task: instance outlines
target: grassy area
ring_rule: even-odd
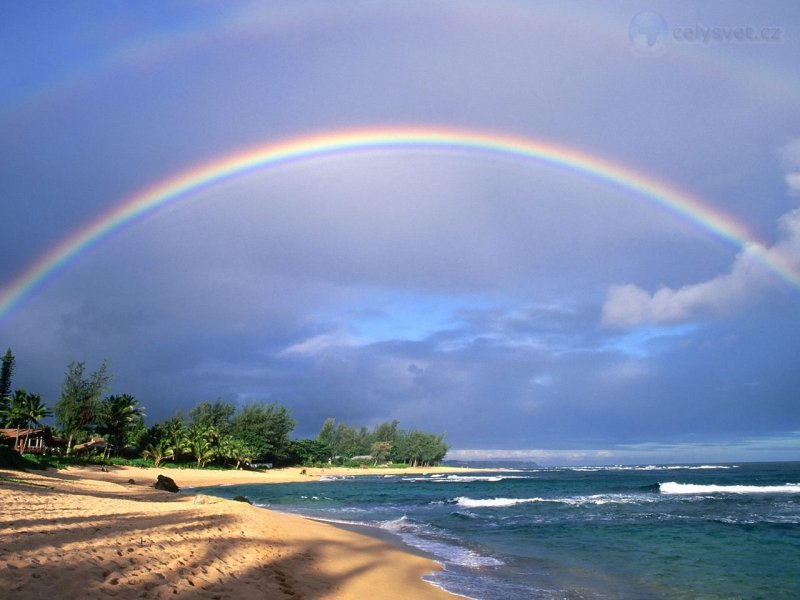
[[[17,484],[48,489],[55,489],[55,487],[42,484],[13,477],[0,476],[0,482],[5,482]]]

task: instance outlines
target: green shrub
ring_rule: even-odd
[[[35,469],[39,468],[35,462],[29,460],[14,450],[4,445],[0,445],[0,468],[4,468],[16,470]]]

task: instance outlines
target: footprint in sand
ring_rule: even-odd
[[[280,590],[286,595],[291,596],[298,599],[301,598],[296,592],[292,583],[289,578],[284,572],[279,569],[275,569],[274,572],[275,578],[278,583]]]

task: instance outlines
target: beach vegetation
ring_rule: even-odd
[[[230,435],[226,435],[220,441],[219,455],[225,460],[229,460],[233,462],[236,470],[240,469],[242,465],[252,463],[256,454],[253,448],[248,445],[245,441]]]
[[[290,435],[296,425],[286,407],[273,402],[268,404],[256,403],[244,406],[233,418],[232,429],[232,436],[241,441],[254,453],[253,460],[261,462],[272,462],[276,464],[286,464],[290,456],[291,445]]]
[[[12,428],[20,429],[25,425],[24,408],[28,393],[23,389],[18,389],[13,392],[9,399],[9,405],[6,412],[5,425]]]
[[[446,454],[448,447],[444,440],[444,434],[436,435],[416,430],[398,432],[392,456],[395,461],[406,463],[413,467],[434,465],[439,463]]]
[[[153,466],[158,467],[163,459],[173,458],[175,453],[175,448],[171,446],[166,438],[162,438],[153,443],[148,443],[142,453],[142,458],[153,460]]]
[[[174,462],[177,457],[189,452],[188,445],[187,427],[183,419],[180,415],[175,415],[169,420],[156,424],[147,430],[146,434],[143,436],[145,445],[153,445],[161,443],[172,449],[172,453],[164,456],[165,459],[170,459]]]
[[[291,441],[290,453],[291,457],[290,462],[297,465],[301,465],[309,467],[319,466],[323,466],[327,464],[330,457],[328,446],[319,440],[313,439],[300,439]]]
[[[53,414],[48,407],[44,404],[40,395],[26,392],[23,390],[17,390],[14,395],[14,404],[12,409],[17,419],[17,427],[20,423],[29,430],[21,447],[26,449],[30,434],[32,428],[40,426],[45,418]]]
[[[188,421],[187,425],[190,427],[198,426],[204,428],[210,428],[222,435],[230,432],[232,425],[232,420],[236,411],[236,407],[232,404],[218,399],[212,402],[206,400],[190,409],[188,416]]]
[[[317,440],[325,452],[325,459],[330,462],[336,454],[335,445],[335,419],[330,417],[325,420],[321,429],[317,436]]]
[[[6,426],[10,428],[16,428],[16,433],[13,437],[15,448],[20,452],[27,447],[31,432],[31,428],[40,426],[45,418],[52,415],[50,409],[44,404],[40,395],[27,392],[23,389],[18,389],[10,396],[10,400],[5,410],[3,419]],[[20,437],[23,427],[26,431],[24,437]]]
[[[385,462],[389,459],[392,446],[392,442],[388,441],[377,441],[372,443],[371,448],[371,456],[374,465]]]
[[[429,466],[439,463],[448,450],[443,436],[416,430],[401,430],[397,420],[380,423],[371,428],[338,422],[332,417],[325,420],[316,438],[292,439],[295,423],[288,408],[276,402],[254,402],[238,408],[233,404],[220,399],[200,402],[183,415],[178,413],[149,427],[145,424],[145,408],[133,395],[122,393],[103,396],[109,388],[110,376],[104,361],[95,372],[88,373],[84,362],[71,361],[66,370],[60,397],[52,412],[39,395],[20,389],[10,392],[10,383],[14,368],[14,356],[8,348],[0,369],[0,392],[8,391],[0,401],[0,424],[17,429],[17,433],[7,432],[6,446],[20,451],[28,445],[25,430],[41,426],[44,419],[55,415],[58,438],[45,426],[48,446],[35,445],[37,453],[20,458],[28,468],[62,468],[72,465],[84,464],[211,468],[256,468],[260,466],[388,466]],[[27,435],[43,435],[41,431],[34,430]]]
[[[15,364],[15,358],[10,347],[9,347],[4,355],[0,364],[0,420],[4,419],[10,407],[11,393],[11,385]]]
[[[219,435],[218,431],[212,426],[205,426],[200,424],[196,424],[188,429],[186,439],[187,445],[186,447],[191,456],[195,459],[198,468],[202,468],[217,455],[215,443]]]
[[[29,456],[25,456],[3,444],[0,444],[0,468],[16,470],[35,469],[39,469],[39,464]]]
[[[357,466],[364,463],[363,459],[353,461],[355,457],[367,456],[374,466],[389,461],[409,466],[430,466],[440,463],[446,454],[448,447],[444,440],[444,434],[437,435],[417,430],[398,430],[399,422],[395,420],[376,425],[370,433],[364,426],[359,429],[342,423],[337,424],[333,418],[327,418],[316,439],[326,451],[329,464],[346,465],[355,462]]]
[[[131,438],[137,430],[141,431],[144,426],[143,419],[145,415],[143,408],[134,397],[128,394],[110,395],[100,402],[96,414],[96,431],[105,437],[111,445],[113,454],[118,454],[127,447],[129,441],[134,442]]]
[[[85,363],[73,361],[67,368],[60,398],[55,407],[56,422],[67,438],[66,453],[70,453],[74,443],[79,439],[89,438],[102,394],[108,389],[109,377],[106,362],[102,363],[98,370],[86,376],[85,369]]]

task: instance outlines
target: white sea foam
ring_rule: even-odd
[[[506,479],[506,477],[500,476],[467,476],[449,475],[446,479],[447,481],[462,482],[466,483],[480,481],[497,482]]]
[[[637,504],[650,503],[658,501],[658,497],[654,495],[636,494],[597,494],[599,495],[579,496],[553,499],[552,501],[576,506],[591,505],[620,504]]]
[[[401,481],[408,482],[420,482],[443,483],[447,482],[452,483],[491,482],[497,482],[509,479],[525,478],[522,476],[502,476],[498,475],[492,476],[484,476],[442,475],[436,475],[429,477],[404,477]]]
[[[458,497],[451,501],[458,505],[465,508],[501,508],[530,503],[556,503],[574,506],[614,504],[637,504],[655,502],[659,499],[655,495],[633,494],[600,494],[598,495],[590,495],[567,497],[545,498],[538,497],[526,498],[504,498],[478,499],[466,497]]]
[[[531,498],[503,498],[481,499],[475,499],[467,497],[459,497],[454,500],[457,505],[467,508],[472,508],[489,507],[496,508],[507,507],[525,503],[546,502],[546,499],[537,497]]]
[[[685,484],[674,482],[666,482],[658,484],[661,494],[709,494],[717,493],[740,494],[752,494],[767,493],[771,494],[780,493],[800,493],[800,484],[790,484],[762,486],[752,485],[717,485]]]
[[[341,481],[351,479],[355,476],[344,476],[326,475],[322,475],[318,481],[322,482]]]
[[[417,523],[410,520],[405,515],[396,519],[379,523],[380,527],[397,535],[407,544],[420,549],[431,554],[443,562],[468,567],[488,567],[504,565],[502,561],[490,556],[485,556],[475,551],[457,544],[452,544],[444,540],[448,537],[442,531],[438,530],[429,525]]]
[[[615,465],[613,466],[573,467],[568,467],[563,470],[582,472],[594,472],[617,471],[654,471],[677,470],[725,470],[734,468],[738,468],[738,465]]]

